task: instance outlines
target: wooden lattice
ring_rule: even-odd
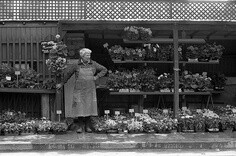
[[[235,1],[226,2],[228,1],[221,2],[197,1],[169,0],[145,0],[118,0],[114,1],[104,0],[20,0],[4,0],[0,2],[0,19],[3,20],[151,20],[198,20],[210,20],[221,21],[236,20],[236,5]]]

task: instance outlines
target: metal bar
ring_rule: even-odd
[[[9,36],[6,36],[7,42],[7,50],[6,48],[7,56],[7,64],[11,63],[9,62],[10,58],[10,49],[9,40]],[[8,31],[6,31],[8,35],[9,31],[10,30],[12,30],[8,28],[6,30]]]
[[[22,38],[21,40],[22,35],[21,31],[22,33],[22,28],[17,29],[20,31],[18,31],[19,33],[18,39],[19,49],[19,58],[18,56],[19,68],[21,69],[22,56],[21,52],[22,54],[22,48],[21,50],[22,46],[21,48],[22,44],[21,46],[22,43],[21,42]]]
[[[173,31],[174,47],[174,117],[177,118],[179,114],[178,109],[179,111],[179,62],[178,45],[178,31],[177,24],[174,24]]]
[[[15,59],[16,55],[15,46],[16,42],[15,44],[15,39],[17,36],[16,37],[17,33],[15,30],[17,29],[12,29],[11,35],[13,44],[12,52],[13,58],[12,57],[13,63],[13,67],[15,67]]]

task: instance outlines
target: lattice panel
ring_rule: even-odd
[[[158,19],[169,19],[170,17],[170,3],[162,2],[156,2],[150,1],[146,2],[134,1],[126,2],[128,1],[122,1],[118,2],[118,1],[113,2],[107,1],[88,1],[86,11],[87,18],[85,19],[101,19],[99,20],[106,19],[118,20],[143,19],[149,20]],[[104,8],[106,9],[101,9]]]
[[[217,2],[219,3],[213,2],[201,2],[203,3],[197,2],[188,3],[182,2],[184,3],[173,3],[173,7],[172,18],[175,19],[197,20],[231,20],[235,19],[235,4],[231,3],[223,3]]]
[[[151,20],[183,20],[217,20],[221,21],[236,20],[236,2],[214,2],[194,1],[192,2],[180,0],[173,1],[155,0],[118,0],[114,1],[104,0],[20,0],[0,0],[0,20],[69,20]]]
[[[84,14],[85,2],[83,1],[76,1],[68,0],[64,1],[58,0],[51,1],[53,0],[40,0],[42,1],[34,0],[36,1],[29,0],[17,1],[5,0],[7,1],[2,1],[0,4],[1,11],[0,12],[0,19],[32,19],[41,20],[46,19],[50,20],[67,19],[84,19],[85,15]]]

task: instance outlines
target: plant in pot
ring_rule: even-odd
[[[157,57],[159,61],[166,61],[170,60],[171,52],[171,47],[172,49],[171,45],[164,45],[160,47],[161,48],[157,50]]]
[[[141,85],[141,90],[147,92],[152,92],[156,90],[157,77],[155,75],[155,71],[153,69],[149,68],[149,69],[147,68],[145,69],[140,70],[140,74],[138,75],[139,83],[140,87]]]
[[[199,52],[199,60],[198,58],[199,62],[208,62],[210,58],[210,45],[209,44],[205,44],[201,46]]]
[[[129,133],[139,133],[143,132],[143,122],[141,121],[136,120],[138,119],[132,118],[129,120],[127,120],[128,124],[127,123],[127,128]]]
[[[226,86],[226,81],[227,79],[224,74],[218,73],[214,73],[212,76],[212,81],[211,82],[213,86],[213,89],[218,90],[224,90],[225,84]]]
[[[189,61],[197,62],[199,57],[199,47],[194,45],[195,46],[190,45],[192,46],[188,46],[187,49],[186,53],[186,57],[188,60]]]
[[[219,132],[219,124],[220,122],[219,115],[218,115],[212,111],[208,110],[204,110],[203,115],[203,116],[205,119],[205,123],[207,131],[212,132]]]
[[[152,36],[152,32],[150,28],[139,27],[139,29],[138,27],[139,33],[141,40],[145,41],[149,41],[150,40]]]
[[[122,55],[124,52],[123,46],[122,48],[120,45],[115,45],[110,48],[107,47],[109,46],[108,43],[106,43],[102,46],[107,49],[110,56],[112,60],[117,60],[121,61],[123,57]]]
[[[234,127],[234,120],[231,120],[232,116],[231,118],[231,115],[227,114],[223,114],[225,115],[220,116],[220,130],[223,131],[227,131],[232,132]]]
[[[194,132],[194,126],[195,120],[194,122],[194,117],[189,115],[182,115],[178,120],[180,128],[182,132]]]
[[[200,113],[196,114],[194,116],[194,131],[197,132],[205,132],[205,127],[206,129],[205,124],[205,120],[202,114]]]
[[[174,84],[174,82],[173,75],[172,75],[169,73],[163,73],[165,74],[161,74],[158,78],[158,83],[157,81],[158,85],[157,83],[159,89],[160,89],[161,92],[171,92],[173,88]]]
[[[220,58],[222,57],[224,49],[226,49],[221,45],[216,45],[216,43],[212,43],[214,44],[209,45],[210,59],[210,60],[214,60],[219,61]]]
[[[124,38],[125,38],[129,40],[138,40],[140,36],[139,32],[139,28],[135,26],[128,26],[124,28]]]

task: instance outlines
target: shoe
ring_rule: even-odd
[[[86,117],[85,120],[85,131],[88,133],[92,133],[92,129],[90,127],[90,117]]]
[[[90,127],[86,127],[85,130],[87,133],[92,133],[92,131]]]
[[[83,131],[81,127],[78,127],[80,128],[76,130],[76,133],[82,133]]]

